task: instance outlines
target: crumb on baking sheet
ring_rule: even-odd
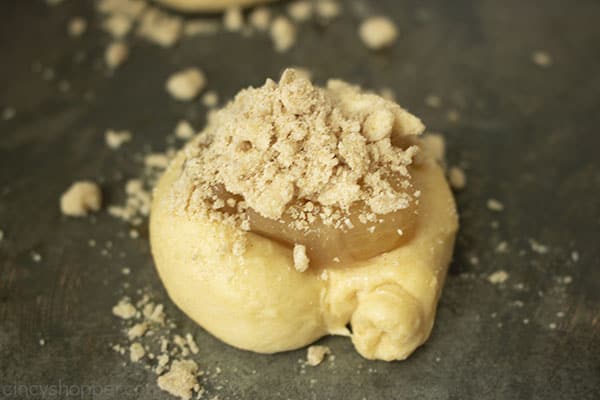
[[[268,30],[271,22],[271,11],[268,7],[260,6],[253,9],[250,13],[248,18],[251,26],[260,31],[264,31]]]
[[[446,116],[448,121],[453,122],[458,122],[460,118],[460,115],[458,111],[454,109],[451,109],[447,111]]]
[[[176,137],[180,139],[185,140],[189,139],[194,136],[196,132],[195,130],[189,122],[185,120],[180,120],[177,124],[174,132]]]
[[[191,399],[193,392],[200,392],[200,386],[197,379],[197,375],[199,371],[198,365],[193,360],[174,360],[168,372],[158,377],[157,382],[159,387],[172,395],[184,400],[187,400]]]
[[[151,195],[150,191],[146,189],[141,179],[129,179],[125,185],[125,191],[126,197],[125,204],[121,206],[117,205],[112,205],[108,207],[108,213],[112,216],[123,220],[136,226],[142,224],[142,218],[149,215],[151,204]],[[162,169],[165,162],[157,153],[155,156],[151,155],[145,156],[151,160],[155,168]],[[156,165],[159,164],[160,168]]]
[[[534,51],[531,56],[532,61],[538,66],[543,68],[547,68],[551,66],[552,66],[552,58],[547,52],[539,50],[538,51]]]
[[[138,35],[150,41],[163,47],[170,47],[177,43],[181,36],[183,28],[183,18],[169,14],[153,7],[148,7],[143,13],[140,19],[137,31]]]
[[[502,241],[500,242],[499,242],[495,249],[495,252],[498,253],[506,253],[508,250],[508,244],[506,241]]]
[[[76,181],[62,195],[60,199],[60,207],[62,214],[70,216],[85,216],[91,211],[97,211],[101,208],[102,197],[100,188],[96,183],[89,181]]]
[[[141,323],[137,323],[130,328],[127,332],[128,339],[131,340],[142,337],[147,331],[148,329],[148,324],[145,322],[139,322]]]
[[[398,35],[396,25],[390,18],[382,16],[378,16],[374,17],[370,17],[361,23],[359,30],[359,35],[364,44],[369,48],[375,50],[383,49],[383,48],[391,46],[396,40]]]
[[[509,274],[504,270],[499,270],[489,275],[487,279],[490,283],[495,284],[499,284],[503,283],[509,278]]]
[[[294,44],[296,40],[296,28],[292,22],[288,18],[281,16],[277,16],[273,21],[271,25],[270,32],[271,38],[273,42],[275,50],[278,52],[285,52],[289,50]]]
[[[69,21],[68,26],[68,32],[71,37],[78,37],[82,35],[86,32],[87,28],[87,20],[82,17],[74,17]]]
[[[6,121],[8,121],[14,118],[16,114],[16,110],[12,107],[7,107],[3,109],[2,114],[2,119]]]
[[[536,253],[540,254],[544,254],[548,253],[549,249],[548,246],[544,245],[540,243],[534,239],[529,239],[530,246],[532,250]]]
[[[467,183],[467,179],[464,170],[455,166],[448,169],[448,176],[449,182],[452,188],[458,190],[464,189]]]
[[[487,200],[486,204],[488,209],[492,211],[499,212],[503,211],[504,209],[504,205],[499,200],[492,198],[491,198]]]
[[[189,101],[195,98],[204,88],[206,84],[206,79],[204,74],[199,68],[187,68],[171,75],[166,82],[166,89],[168,92],[174,99],[182,101]]]
[[[574,262],[578,262],[580,257],[579,252],[575,251],[572,251],[571,254],[571,260]]]
[[[212,108],[217,106],[219,101],[218,93],[213,90],[210,90],[205,93],[202,97],[202,103],[205,107]]]
[[[134,317],[137,313],[137,309],[131,303],[129,299],[124,298],[119,301],[119,303],[112,308],[112,313],[116,316],[122,319],[129,319]]]
[[[341,14],[342,8],[337,0],[320,0],[315,3],[315,10],[317,15],[324,20],[327,21],[331,20],[337,17]]]
[[[135,342],[131,344],[129,349],[130,353],[130,361],[133,362],[137,362],[141,360],[145,355],[145,351],[142,345],[138,342]]]
[[[320,345],[313,345],[308,347],[306,361],[309,366],[317,366],[322,363],[327,355],[331,354],[331,351],[329,347]]]
[[[105,51],[105,62],[109,68],[114,69],[118,67],[124,63],[128,57],[129,53],[129,47],[124,43],[119,41],[110,44]]]
[[[223,24],[226,30],[233,32],[239,31],[243,28],[244,24],[244,18],[241,9],[238,7],[229,7],[223,15]]]
[[[132,139],[132,135],[130,131],[124,130],[119,131],[110,129],[105,132],[105,141],[108,147],[112,149],[119,149],[124,143],[128,142]]]
[[[432,95],[428,95],[425,99],[425,104],[430,107],[433,108],[439,108],[442,104],[441,98],[439,96],[431,94]]]
[[[119,13],[117,14],[113,14],[108,17],[104,20],[101,27],[115,39],[122,39],[130,32],[133,25],[132,19],[126,15]]]
[[[287,11],[289,15],[294,21],[298,22],[302,22],[306,21],[311,18],[313,11],[313,3],[308,0],[297,0],[292,2],[287,5]]]

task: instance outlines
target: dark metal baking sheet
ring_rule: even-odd
[[[94,385],[104,390],[97,398],[172,398],[157,388],[155,374],[136,365],[122,366],[124,358],[108,348],[108,343],[121,341],[123,333],[109,310],[121,296],[143,287],[151,291],[182,330],[195,333],[201,348],[196,359],[203,369],[223,371],[207,383],[207,398],[218,395],[220,399],[600,399],[600,156],[600,112],[600,2],[589,0],[498,1],[390,0],[366,3],[372,12],[390,14],[398,24],[400,37],[393,49],[373,54],[358,43],[355,1],[344,2],[344,15],[326,28],[316,22],[303,24],[297,45],[287,54],[275,54],[266,35],[242,36],[229,33],[186,41],[168,51],[134,38],[130,60],[110,77],[102,66],[102,52],[109,39],[101,32],[91,2],[71,1],[50,9],[41,1],[4,0],[0,4],[0,109],[13,106],[17,113],[11,120],[0,120],[0,228],[4,233],[0,253],[0,398],[27,398],[10,392],[21,384],[34,391],[34,385]],[[335,76],[375,89],[392,87],[400,103],[423,118],[431,130],[443,132],[447,140],[449,164],[466,167],[469,187],[456,195],[461,215],[461,230],[431,339],[406,362],[372,362],[362,359],[344,338],[323,338],[337,358],[303,373],[298,360],[305,357],[304,350],[269,356],[235,350],[215,340],[185,317],[168,299],[153,269],[146,233],[138,241],[127,238],[128,226],[102,212],[92,218],[72,219],[60,216],[57,198],[72,181],[83,178],[100,179],[107,204],[121,201],[124,179],[140,175],[134,156],[150,149],[161,150],[176,121],[184,117],[201,127],[205,111],[201,105],[176,103],[164,93],[163,82],[175,69],[196,64],[207,73],[210,88],[227,100],[240,88],[277,76],[286,65],[310,67],[318,83]],[[121,151],[112,151],[103,144],[105,129],[131,129],[135,139]],[[89,18],[91,29],[80,39],[66,35],[66,22],[76,14]],[[554,60],[551,68],[539,68],[530,59],[535,50],[546,50]],[[484,277],[501,268],[510,274],[505,285],[491,285]],[[487,198],[497,198],[505,204],[505,211],[496,214],[486,208]],[[428,107],[423,100],[431,93],[443,99],[440,109]],[[547,255],[531,251],[530,238],[549,246]],[[130,267],[129,289],[123,287],[122,267]],[[509,243],[507,254],[493,251],[501,240]],[[448,120],[448,110],[458,111],[458,121]],[[34,262],[32,253],[39,253],[42,261]],[[112,250],[101,254],[109,240]],[[89,247],[90,238],[99,246]]]

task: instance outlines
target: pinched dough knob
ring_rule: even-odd
[[[370,292],[359,296],[358,305],[352,316],[351,322],[352,328],[352,340],[358,352],[367,359],[380,359],[388,361],[396,359],[402,360],[412,353],[417,346],[422,342],[424,334],[423,316],[420,303],[414,297],[408,293],[398,284],[387,284],[376,288]]]

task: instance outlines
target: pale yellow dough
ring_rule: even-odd
[[[231,7],[247,7],[275,0],[154,0],[168,7],[184,12],[219,12]]]
[[[367,359],[401,360],[407,357],[429,337],[434,321],[437,303],[444,283],[458,225],[455,204],[441,168],[427,155],[412,172],[422,191],[420,199],[418,227],[413,239],[398,249],[352,265],[333,264],[320,269],[311,267],[305,272],[296,271],[291,248],[249,232],[246,253],[240,256],[234,255],[235,227],[223,223],[210,221],[204,216],[176,216],[170,205],[170,193],[174,182],[181,172],[184,156],[181,152],[172,163],[156,188],[150,223],[152,250],[159,274],[171,298],[181,309],[213,335],[233,346],[262,353],[272,353],[300,348],[327,334],[350,336],[358,352]],[[346,328],[350,322],[353,332]]]

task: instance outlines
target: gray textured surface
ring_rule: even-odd
[[[210,371],[219,366],[223,372],[209,381],[207,392],[222,399],[450,399],[481,398],[600,399],[600,138],[598,134],[600,79],[600,3],[591,0],[487,1],[377,1],[369,9],[390,14],[398,23],[401,38],[392,50],[371,55],[356,39],[357,16],[348,1],[343,17],[325,29],[314,23],[303,25],[298,45],[287,55],[274,54],[265,35],[243,39],[234,33],[190,40],[168,51],[134,39],[131,59],[111,78],[101,66],[101,54],[109,38],[100,32],[90,2],[71,1],[52,9],[38,1],[5,0],[0,5],[0,108],[14,106],[17,115],[10,121],[0,120],[0,227],[5,237],[0,246],[0,398],[25,398],[11,395],[12,385],[119,385],[120,396],[105,393],[97,398],[171,398],[157,389],[154,374],[136,365],[122,366],[123,358],[108,348],[108,343],[122,341],[123,335],[110,310],[120,296],[147,287],[166,307],[183,331],[193,331],[201,346],[198,362]],[[462,227],[433,335],[408,361],[394,364],[361,360],[346,339],[326,338],[337,358],[303,374],[297,360],[304,357],[303,351],[264,357],[226,347],[193,324],[168,301],[154,271],[145,234],[136,241],[126,238],[127,226],[102,212],[92,219],[69,219],[59,215],[57,198],[75,178],[101,179],[107,204],[121,201],[124,178],[139,176],[140,166],[130,155],[152,148],[162,150],[175,122],[185,116],[201,127],[204,108],[171,101],[162,89],[165,78],[177,68],[197,64],[206,71],[210,86],[226,99],[242,87],[276,75],[287,64],[312,68],[318,81],[337,76],[371,88],[392,87],[400,102],[447,136],[449,161],[467,166],[469,188],[457,196]],[[106,128],[131,128],[136,138],[120,152],[105,147],[102,134]],[[66,21],[76,13],[90,17],[91,31],[76,40],[66,36]],[[548,50],[555,62],[546,70],[531,63],[530,55],[536,49]],[[502,267],[511,274],[505,286],[492,286],[484,277]],[[502,200],[507,210],[497,214],[485,209],[489,196]],[[550,247],[547,255],[532,253],[527,239],[534,238]],[[423,99],[432,92],[444,100],[441,109],[427,108]],[[123,288],[120,269],[131,267],[130,288]],[[502,240],[509,242],[509,253],[497,255],[493,248]],[[45,81],[39,67],[55,69],[56,78]],[[450,108],[459,111],[460,120],[450,123],[445,114]],[[67,94],[58,89],[63,79],[73,86]],[[114,243],[107,255],[100,254],[107,241]],[[560,283],[563,276],[573,276],[571,285]],[[32,251],[43,256],[39,264],[32,260]],[[571,261],[571,251],[579,251],[580,261]],[[81,62],[73,61],[78,51],[86,55]],[[89,238],[97,241],[97,248],[87,246]],[[477,266],[468,262],[472,256],[480,258]]]

